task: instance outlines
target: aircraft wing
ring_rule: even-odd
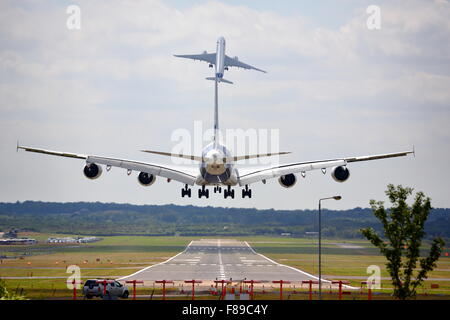
[[[235,58],[232,58],[226,55],[225,56],[224,66],[236,67],[241,68],[247,69],[251,69],[266,73],[267,73],[266,71],[259,69],[250,65],[244,63]]]
[[[187,170],[187,168],[176,167],[172,167],[130,160],[120,159],[105,157],[71,153],[41,149],[19,146],[17,146],[17,149],[22,149],[26,151],[64,157],[81,159],[85,159],[87,163],[92,163],[131,170],[139,172],[144,172],[180,182],[184,184],[193,185],[197,178],[193,170]]]
[[[211,64],[215,64],[216,62],[216,53],[202,53],[204,54],[185,55],[173,55],[176,57],[185,58],[190,59],[203,61],[207,62]]]
[[[401,152],[384,154],[345,158],[316,161],[302,162],[257,169],[255,170],[244,172],[245,171],[240,172],[238,177],[239,185],[243,186],[260,181],[278,177],[289,174],[310,171],[318,169],[324,169],[337,166],[345,166],[349,163],[354,162],[374,160],[405,156],[415,153],[414,149],[411,151]]]

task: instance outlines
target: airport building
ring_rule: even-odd
[[[88,243],[95,242],[101,240],[101,238],[95,237],[70,237],[54,238],[52,237],[47,239],[47,243]]]
[[[4,239],[0,239],[0,245],[28,245],[37,244],[37,240],[28,238],[6,238]]]

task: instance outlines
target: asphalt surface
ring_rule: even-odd
[[[203,239],[205,240],[193,241],[188,245],[184,251],[162,263],[150,266],[128,276],[120,278],[120,280],[140,280],[144,281],[165,280],[179,281],[192,279],[199,280],[231,280],[235,281],[244,279],[251,280],[269,281],[280,280],[296,282],[306,280],[318,280],[315,276],[306,273],[298,269],[280,264],[260,254],[258,254],[249,246],[247,242],[225,239]]]

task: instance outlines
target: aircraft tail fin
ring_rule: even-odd
[[[223,78],[217,78],[218,83],[219,82],[222,82],[230,84],[232,84],[234,83],[230,81]],[[208,77],[205,79],[214,81],[217,79],[214,77]]]

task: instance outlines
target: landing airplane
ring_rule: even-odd
[[[211,68],[215,65],[215,77],[209,77],[205,79],[210,80],[232,84],[232,82],[223,78],[225,70],[228,70],[228,67],[235,67],[247,69],[251,69],[266,73],[266,71],[256,68],[252,66],[239,61],[238,57],[231,58],[225,54],[226,41],[225,41],[224,37],[219,37],[217,41],[216,53],[207,53],[205,50],[202,54],[184,55],[174,55],[175,57],[186,58],[196,60],[204,61],[208,63]]]
[[[209,198],[209,191],[205,186],[214,186],[214,193],[221,193],[224,185],[224,198],[235,197],[235,190],[231,188],[237,186],[242,187],[242,198],[252,198],[252,191],[248,186],[258,182],[266,183],[268,179],[277,178],[280,185],[286,188],[291,188],[296,184],[298,172],[304,177],[307,171],[321,169],[325,175],[327,168],[331,168],[331,176],[337,182],[343,182],[349,179],[350,172],[347,167],[349,163],[405,156],[415,153],[414,149],[409,151],[354,157],[336,158],[324,160],[300,162],[273,166],[268,166],[256,169],[237,168],[235,162],[248,159],[288,154],[284,152],[233,156],[219,140],[218,101],[218,82],[225,82],[223,78],[223,69],[230,60],[224,59],[225,42],[224,38],[219,38],[218,47],[222,53],[218,55],[214,54],[216,61],[215,88],[214,132],[212,141],[202,151],[201,155],[176,154],[149,150],[140,150],[144,152],[166,156],[190,159],[199,163],[198,169],[177,166],[159,165],[145,162],[98,156],[47,150],[17,145],[17,150],[22,149],[26,151],[51,155],[85,160],[86,164],[83,170],[85,176],[90,179],[98,179],[102,173],[102,165],[106,166],[108,172],[112,166],[127,169],[128,176],[134,171],[139,172],[137,179],[142,186],[150,186],[155,182],[156,176],[165,177],[169,183],[172,179],[185,185],[181,190],[181,197],[191,197],[191,186],[195,185],[202,186],[198,190],[198,198],[204,197]],[[246,64],[247,68],[263,71],[247,65]]]

